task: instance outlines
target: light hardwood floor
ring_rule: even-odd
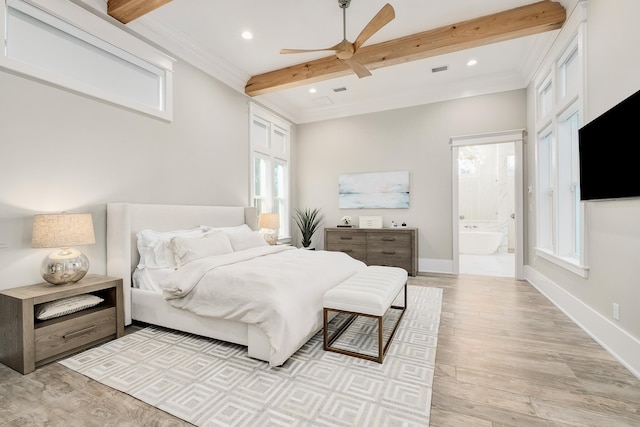
[[[640,381],[527,282],[504,278],[476,276],[422,277],[421,284],[444,288],[443,305],[439,333],[431,413],[431,426],[640,426]]]
[[[421,276],[409,279],[412,284],[444,288],[443,304],[437,351],[430,426],[640,426],[640,382],[529,284],[504,278],[473,276]],[[183,426],[188,424],[129,396],[95,382],[56,363],[52,363],[24,376],[0,364],[0,426]],[[128,333],[137,327],[128,327]]]

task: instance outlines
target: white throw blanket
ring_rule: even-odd
[[[257,325],[266,333],[271,343],[270,366],[280,366],[305,343],[307,339],[322,328],[322,297],[325,292],[366,267],[364,263],[340,252],[312,251],[286,246],[269,246],[255,248],[223,255],[207,257],[190,262],[165,278],[160,284],[167,300],[173,306],[186,309],[200,315],[239,321]]]

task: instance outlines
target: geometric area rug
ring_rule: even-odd
[[[154,326],[149,327],[60,361],[65,366],[99,382],[123,392],[197,426],[428,426],[442,296],[442,289],[408,285],[408,307],[382,364],[333,352],[324,352],[322,331],[315,335],[282,366],[272,368],[265,362],[249,358],[243,346]],[[369,326],[352,323],[361,330],[351,333],[352,337],[362,336]]]

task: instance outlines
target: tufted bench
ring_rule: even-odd
[[[382,266],[369,266],[325,293],[323,297],[324,337],[324,350],[333,351],[382,363],[385,355],[403,316],[407,305],[407,271],[401,268]],[[358,316],[365,316],[377,319],[378,340],[378,357],[345,349],[333,347],[333,344]],[[383,345],[383,317],[390,308],[402,310],[385,345]],[[346,313],[350,315],[349,319],[330,336],[328,328],[331,312]],[[404,306],[396,306],[392,304],[404,287]]]

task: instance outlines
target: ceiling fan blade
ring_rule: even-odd
[[[344,59],[343,61],[347,63],[353,70],[357,75],[360,78],[367,77],[372,75],[371,73],[364,65],[357,61],[352,59]]]
[[[307,50],[303,49],[282,49],[280,50],[280,54],[284,54],[303,53],[313,52],[328,51],[335,51],[338,49],[330,48],[327,48],[323,49],[311,49]]]
[[[331,47],[319,49],[282,49],[280,50],[280,54],[303,53],[315,52],[326,51],[340,51],[344,49],[344,41],[343,41]]]
[[[391,21],[395,18],[395,12],[392,6],[387,3],[369,22],[361,32],[353,44],[356,51],[366,40],[367,40],[374,34]]]

